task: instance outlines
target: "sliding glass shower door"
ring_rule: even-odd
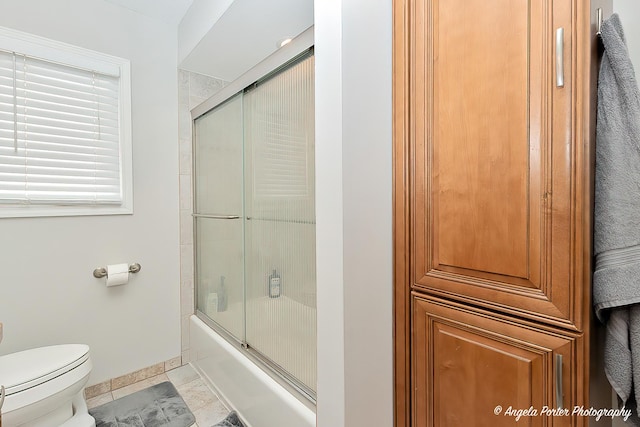
[[[246,340],[251,347],[285,369],[307,387],[315,391],[316,375],[316,282],[315,259],[314,81],[313,77],[314,61],[311,57],[246,91],[244,97],[245,158],[246,260],[246,293],[247,299]]]
[[[244,340],[245,317],[244,306],[243,187],[243,134],[242,95],[239,94],[200,118],[195,123],[194,188],[194,216],[197,295],[197,309],[239,341]]]
[[[215,328],[223,329],[255,356],[307,395],[314,397],[316,386],[316,281],[315,258],[314,57],[308,54],[254,84],[195,120],[196,278],[198,315],[212,321]]]

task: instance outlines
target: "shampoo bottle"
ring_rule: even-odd
[[[218,300],[218,311],[223,312],[221,311],[226,311],[228,306],[228,297],[227,290],[226,286],[224,282],[225,280],[225,276],[220,276],[220,286]]]
[[[218,298],[218,294],[212,284],[210,280],[205,280],[206,287],[208,291],[206,297],[206,308],[205,310],[208,315],[211,316],[218,311],[218,304],[219,306]]]
[[[269,277],[268,284],[268,294],[270,298],[275,298],[280,297],[281,293],[281,279],[275,268],[272,273]]]

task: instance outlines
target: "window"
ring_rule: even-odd
[[[132,213],[132,183],[130,113],[130,82],[129,61],[8,29],[0,28],[0,217],[111,214]]]

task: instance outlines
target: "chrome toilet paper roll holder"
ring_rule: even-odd
[[[93,272],[93,276],[97,278],[102,278],[107,276],[107,270],[104,266],[100,268],[96,268]],[[138,263],[134,263],[129,265],[129,270],[128,268],[129,273],[138,273],[141,269],[141,265]]]

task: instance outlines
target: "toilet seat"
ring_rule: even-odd
[[[69,344],[67,345],[59,345],[37,348],[19,352],[0,357],[0,383],[5,386],[7,398],[18,393],[40,385],[69,372],[86,362],[89,358],[89,346],[80,344]]]
[[[21,426],[26,427],[95,427],[95,422],[89,414],[83,393],[84,386],[87,382],[92,369],[92,365],[88,346],[74,344],[43,347],[6,355],[0,357],[0,384],[5,384],[7,393],[2,410],[2,424],[11,427]]]

